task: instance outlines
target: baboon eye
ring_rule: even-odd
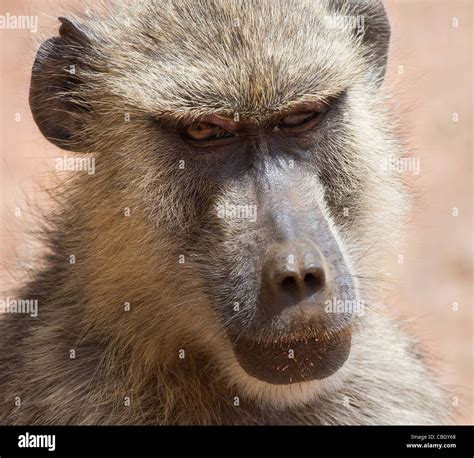
[[[220,143],[227,140],[235,137],[235,135],[227,131],[220,126],[213,124],[201,121],[193,124],[186,128],[184,133],[187,139],[194,143],[200,143],[200,146],[211,146],[211,144],[215,144]]]
[[[294,112],[282,118],[278,126],[283,131],[291,133],[298,133],[310,130],[317,126],[323,119],[330,106],[323,103],[312,104],[312,109],[308,108],[298,112]]]

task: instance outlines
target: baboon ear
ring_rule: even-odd
[[[90,36],[85,28],[68,19],[60,17],[59,37],[50,38],[43,43],[38,51],[32,70],[29,98],[30,107],[35,121],[43,135],[54,144],[63,149],[73,151],[86,151],[86,146],[78,134],[81,127],[83,117],[88,111],[87,105],[81,96],[81,89],[85,83],[81,79],[80,56],[90,44]]]
[[[380,86],[385,76],[391,30],[389,21],[382,0],[329,0],[330,8],[335,15],[341,15],[352,17],[355,23],[363,26],[353,28],[352,32],[359,41],[363,49],[363,53],[372,65],[374,73],[374,78]]]

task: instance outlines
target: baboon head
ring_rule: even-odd
[[[249,397],[277,404],[301,402],[329,387],[343,375],[363,327],[359,325],[363,318],[353,305],[371,300],[372,282],[357,281],[379,271],[398,222],[399,181],[380,165],[383,158],[398,152],[385,111],[381,85],[385,71],[390,30],[382,4],[377,1],[214,0],[203,2],[181,0],[120,3],[112,11],[60,18],[59,36],[46,40],[39,52],[33,68],[30,102],[35,121],[46,138],[64,150],[95,155],[97,175],[78,179],[74,208],[76,229],[91,298],[86,305],[90,322],[96,320],[102,332],[122,336],[135,344],[149,361],[175,361],[180,348],[206,355],[226,383]],[[135,309],[134,315],[102,310],[109,304],[129,300]],[[119,212],[124,206],[132,210],[128,219]]]

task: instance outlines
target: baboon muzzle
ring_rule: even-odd
[[[238,336],[230,335],[234,351],[241,366],[249,375],[271,384],[289,384],[326,378],[336,372],[345,362],[350,352],[352,325],[355,314],[352,305],[356,303],[357,291],[341,243],[337,237],[328,218],[316,203],[304,203],[287,187],[278,186],[279,192],[260,200],[260,226],[269,233],[267,245],[263,249],[259,296],[255,321],[259,323],[250,331],[244,331]],[[271,186],[265,190],[271,192]]]

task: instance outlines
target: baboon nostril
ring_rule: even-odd
[[[298,304],[305,305],[312,303],[321,304],[329,290],[327,283],[330,275],[325,269],[325,260],[319,249],[311,241],[301,240],[303,241],[282,242],[271,246],[266,255],[265,262],[262,269],[262,302],[266,311],[270,315],[278,315],[285,309],[290,308]]]
[[[304,278],[304,282],[307,288],[309,288],[313,290],[318,290],[322,287],[324,286],[324,274],[322,270],[315,270],[317,271],[306,273],[306,274]]]
[[[281,284],[282,288],[286,290],[291,291],[295,290],[297,287],[297,281],[295,277],[291,276],[286,276],[283,280]]]
[[[280,283],[281,288],[289,292],[294,293],[298,291],[305,292],[305,294],[311,294],[323,288],[325,281],[324,273],[320,268],[315,268],[310,271],[297,272],[293,274],[286,274]]]

